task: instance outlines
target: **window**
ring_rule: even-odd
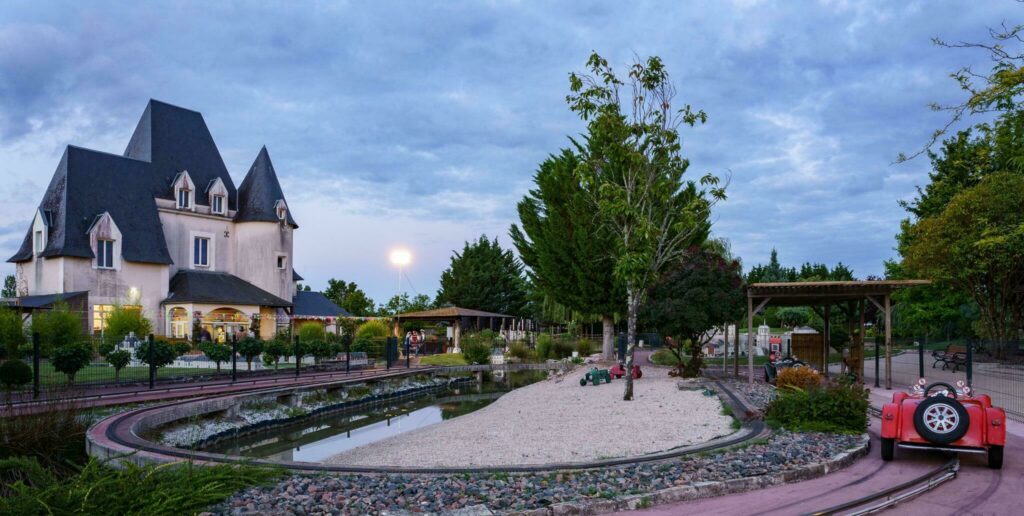
[[[190,192],[187,188],[182,188],[178,190],[178,208],[182,209],[186,209],[190,208]]]
[[[97,268],[111,269],[114,268],[114,241],[101,239],[97,241],[96,258],[96,264]]]
[[[285,221],[287,216],[287,207],[283,200],[279,200],[276,205],[276,212],[277,216],[281,221]]]
[[[99,334],[105,330],[107,326],[107,320],[111,312],[113,312],[114,306],[112,305],[93,305],[93,324],[92,328],[94,333]]]
[[[35,241],[35,249],[36,253],[41,253],[44,249],[45,243],[43,239],[43,231],[35,231],[35,235],[34,239]]]
[[[287,260],[286,256],[282,255],[278,255],[280,256],[277,256],[277,268],[283,270],[286,268]]]
[[[212,196],[212,209],[213,213],[218,214],[225,214],[224,207],[224,196]]]
[[[195,266],[204,267],[209,267],[209,249],[210,239],[203,237],[196,237],[194,241],[194,245],[193,262]]]

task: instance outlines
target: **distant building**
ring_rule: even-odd
[[[93,332],[102,333],[114,304],[139,307],[153,321],[155,333],[177,338],[191,338],[196,327],[216,340],[256,329],[266,339],[302,313],[295,313],[296,282],[302,278],[294,271],[293,238],[298,226],[291,213],[266,147],[261,148],[239,187],[235,185],[200,112],[150,100],[122,156],[68,145],[17,253],[7,261],[17,264],[18,306],[31,306],[44,296],[87,292],[86,324]],[[332,310],[318,304],[317,317]]]

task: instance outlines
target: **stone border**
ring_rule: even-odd
[[[812,464],[797,469],[751,477],[744,477],[723,481],[697,482],[689,485],[672,487],[641,495],[631,495],[611,500],[590,500],[557,504],[544,508],[510,513],[519,516],[552,516],[605,514],[619,511],[634,510],[666,504],[739,493],[817,478],[846,467],[868,453],[870,446],[870,437],[864,433],[861,445],[838,454],[825,462]]]

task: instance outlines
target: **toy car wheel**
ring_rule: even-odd
[[[994,469],[1001,469],[1003,462],[1003,446],[990,446],[988,453],[988,464],[989,468]]]
[[[588,381],[584,378],[581,378],[580,380],[580,384],[581,386],[585,386],[587,382]]]
[[[958,440],[965,435],[970,425],[969,415],[963,405],[955,399],[945,396],[932,396],[924,399],[917,407],[914,413],[913,420],[915,428],[920,436],[932,443],[944,445]]]
[[[881,457],[883,461],[890,461],[894,459],[895,440],[892,438],[881,438]]]

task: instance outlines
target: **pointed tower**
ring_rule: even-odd
[[[238,211],[235,218],[235,222],[285,222],[294,228],[298,227],[291,213],[267,150],[265,146],[263,146],[240,186],[239,190]]]

